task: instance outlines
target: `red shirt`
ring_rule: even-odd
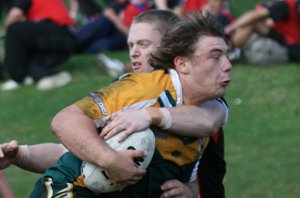
[[[147,10],[153,9],[152,8],[152,6],[147,4],[148,3],[144,4],[138,5],[134,3],[130,3],[124,10],[123,21],[127,27],[130,27],[132,20],[133,22],[134,17],[143,12]]]
[[[275,21],[275,23],[273,27],[277,32],[282,34],[283,35],[284,35],[286,42],[288,45],[292,45],[296,43],[300,42],[300,18],[297,13],[297,9],[296,0],[286,0],[287,5],[288,3],[289,14],[288,18],[285,20]]]
[[[184,10],[187,11],[196,10],[194,11],[201,10],[203,7],[207,2],[207,0],[186,0],[184,4]]]
[[[73,25],[74,23],[72,19],[70,18],[68,10],[62,1],[63,0],[31,0],[31,5],[28,11],[27,12],[27,19],[31,21],[37,21],[46,20],[48,19],[60,25]]]

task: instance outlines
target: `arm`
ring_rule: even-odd
[[[0,197],[7,198],[15,198],[15,196],[11,188],[5,175],[3,171],[0,171]]]
[[[65,146],[72,152],[81,159],[102,167],[105,169],[110,179],[116,184],[132,184],[138,181],[146,172],[145,170],[137,168],[134,163],[134,158],[139,157],[144,157],[145,153],[142,151],[127,150],[117,152],[110,148],[103,139],[99,136],[95,126],[93,120],[89,117],[77,106],[73,104],[60,112],[55,116],[52,122],[52,129],[54,133]],[[122,161],[122,163],[118,162]]]
[[[127,36],[128,34],[129,28],[125,25],[121,19],[116,13],[113,9],[108,7],[104,11],[104,15],[114,23],[117,28]]]
[[[21,9],[16,7],[12,7],[9,12],[5,20],[5,29],[10,25],[15,22],[25,20],[26,18],[24,14],[24,11]]]
[[[26,145],[18,145],[17,141],[13,141],[6,143],[0,145],[0,160],[1,164],[0,169],[3,169],[13,164],[23,169],[38,173],[42,173],[51,166],[56,163],[59,157],[64,154],[67,150],[62,144],[48,143],[33,145],[28,146]]]
[[[220,127],[226,122],[227,116],[227,108],[222,104],[218,102],[213,101],[209,101],[204,103],[199,107],[194,106],[190,105],[185,105],[167,109],[170,113],[167,112],[165,108],[156,108],[150,107],[147,111],[143,110],[127,110],[120,112],[115,113],[111,116],[110,123],[104,127],[100,135],[106,139],[111,137],[120,131],[123,131],[124,133],[120,140],[124,139],[132,133],[136,131],[140,131],[148,128],[152,124],[161,127],[181,136],[191,136],[195,137],[212,136],[217,130]]]
[[[269,10],[266,8],[260,8],[262,9],[248,11],[233,22],[227,26],[225,28],[225,33],[228,34],[234,31],[239,28],[245,27],[246,26],[251,25],[269,16]]]
[[[211,101],[207,101],[198,107],[194,106],[181,106],[174,108],[169,109],[171,113],[173,121],[171,127],[167,130],[174,131],[175,134],[183,136],[194,136],[198,137],[209,136],[213,136],[218,129],[225,124],[227,117],[227,108],[222,104],[218,102]]]
[[[165,0],[154,0],[155,5],[157,9],[168,10],[169,9],[167,5],[167,1]]]

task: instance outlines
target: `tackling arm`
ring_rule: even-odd
[[[28,145],[18,145],[17,141],[13,140],[13,141],[6,143],[0,144],[0,160],[1,164],[0,169],[4,169],[13,164],[23,169],[38,173],[42,173],[51,166],[56,163],[59,157],[67,151],[65,147],[61,144],[49,143],[39,144],[27,146]]]
[[[152,107],[144,109],[138,110],[129,109],[115,113],[111,116],[110,121],[107,126],[104,127],[100,135],[106,139],[110,138],[118,132],[123,131],[123,135],[120,140],[121,141],[134,132],[143,130],[152,125],[158,126],[171,132],[181,136],[190,136],[195,137],[212,136],[216,132],[218,128],[222,126],[226,123],[228,111],[226,105],[213,100],[202,104],[200,107],[189,105],[184,105],[166,109],[167,108],[158,108]]]
[[[118,151],[120,152],[115,151],[107,144],[103,138],[98,135],[98,132],[92,119],[85,114],[79,107],[73,104],[60,112],[55,116],[51,124],[53,132],[66,147],[79,158],[83,160],[94,164],[104,168],[112,182],[117,185],[121,184],[123,185],[136,183],[146,172],[144,169],[137,168],[134,162],[134,158],[143,157],[147,154],[143,151],[134,150]],[[122,163],[118,162],[122,161]]]
[[[206,136],[213,136],[216,131],[222,126],[226,123],[228,110],[225,105],[215,101],[207,101],[199,107],[188,105],[181,106],[174,108],[168,108],[172,116],[172,125],[168,130],[178,135],[185,136],[201,137]]]

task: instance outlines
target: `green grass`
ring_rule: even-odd
[[[246,65],[238,65],[234,68],[232,73],[233,81],[228,91],[227,99],[230,105],[230,118],[226,130],[225,141],[226,139],[226,158],[228,168],[225,183],[228,197],[297,197],[300,193],[300,189],[296,186],[300,183],[299,167],[300,159],[297,157],[300,153],[299,145],[300,141],[297,137],[297,133],[300,129],[300,91],[299,87],[300,81],[300,65],[292,64],[287,65],[259,68]],[[237,98],[241,99],[241,104],[237,106],[236,101]]]
[[[226,193],[228,198],[255,197],[261,197],[268,198],[279,197],[292,198],[297,197],[300,193],[299,185],[300,181],[299,167],[300,161],[300,139],[297,134],[300,130],[300,91],[299,87],[300,81],[300,65],[293,64],[265,67],[256,67],[240,63],[235,65],[232,72],[232,82],[228,90],[226,97],[230,107],[229,121],[225,128],[227,172],[225,180]],[[2,142],[16,138],[21,144],[29,144],[53,141],[57,143],[57,139],[51,134],[49,126],[52,118],[59,110],[86,95],[89,91],[97,89],[110,83],[111,79],[96,64],[94,56],[79,56],[71,59],[63,67],[70,70],[73,76],[72,83],[62,88],[50,91],[40,92],[33,86],[25,87],[16,91],[6,92],[0,92],[0,138]],[[17,196],[21,198],[30,193],[36,180],[40,175],[27,172],[11,166],[5,171]],[[123,52],[119,54],[109,54],[113,56],[121,56],[124,61],[127,53]],[[239,98],[241,103],[236,103]]]
[[[300,191],[299,185],[300,181],[299,167],[300,161],[300,139],[297,134],[300,130],[300,64],[293,64],[265,67],[256,67],[240,63],[234,66],[232,73],[232,82],[228,90],[226,98],[230,107],[229,121],[225,128],[225,155],[227,163],[227,171],[224,183],[226,191],[227,198],[272,198],[276,197],[293,198],[299,197]],[[71,71],[73,76],[72,83],[62,88],[50,91],[40,92],[33,86],[25,87],[19,90],[8,92],[0,92],[0,138],[1,142],[17,139],[21,144],[31,144],[45,142],[59,142],[50,131],[50,121],[59,110],[81,98],[91,91],[97,89],[110,83],[112,79],[105,74],[96,64],[94,56],[77,56],[68,61],[63,67]],[[12,166],[5,170],[17,198],[27,197],[32,190],[35,182],[41,175],[24,171]],[[252,8],[253,3],[258,0],[245,1],[237,0],[230,0],[230,5],[237,17],[244,11]],[[108,54],[112,56],[119,57],[123,60],[127,60],[127,52]]]

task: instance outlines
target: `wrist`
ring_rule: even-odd
[[[30,161],[30,151],[28,145],[23,145],[19,146],[15,162],[14,162],[17,166],[26,167],[29,165]]]
[[[159,127],[163,129],[169,129],[171,127],[172,123],[172,117],[170,111],[166,108],[161,108],[149,107],[144,110],[147,112],[151,119],[151,124],[152,124]]]

